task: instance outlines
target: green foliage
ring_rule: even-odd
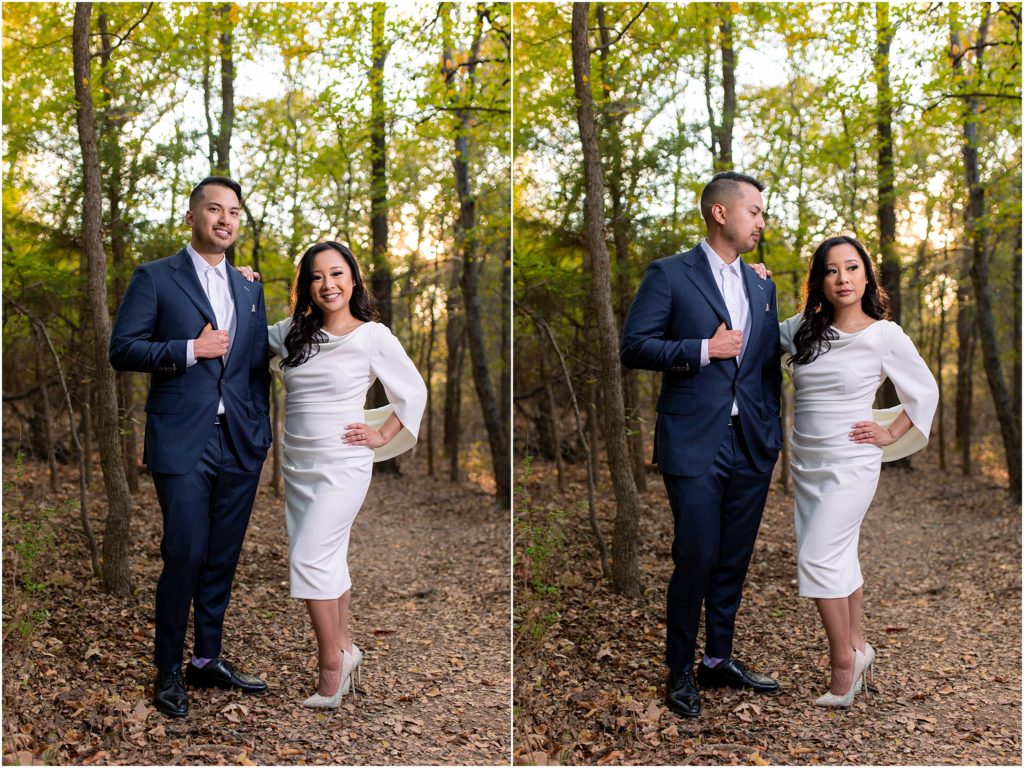
[[[56,554],[57,532],[54,521],[57,510],[25,499],[24,489],[30,484],[26,474],[24,454],[17,452],[12,477],[3,485],[3,509],[4,613],[5,637],[13,633],[23,640],[28,639],[36,626],[47,618],[46,611],[34,607],[34,597],[49,590],[48,575],[54,568],[53,558]]]
[[[566,537],[564,527],[569,512],[536,503],[528,489],[532,473],[532,457],[528,456],[523,460],[522,480],[514,489],[514,571],[516,575],[516,597],[513,620],[516,637],[527,638],[534,642],[539,641],[550,627],[559,620],[561,614],[547,602],[559,594],[558,577],[564,567]]]
[[[548,508],[533,501],[528,489],[531,473],[532,457],[527,457],[524,461],[522,482],[515,489],[515,503],[514,532],[517,539],[516,551],[522,553],[523,557],[519,564],[527,574],[526,581],[537,595],[553,595],[558,593],[557,576],[563,565],[562,555],[565,545],[564,523],[569,513],[565,510]]]
[[[47,559],[53,555],[56,535],[53,519],[56,512],[54,508],[41,506],[25,499],[21,488],[25,481],[24,455],[20,452],[16,455],[14,479],[4,484],[4,542],[11,552],[5,552],[5,573],[20,589],[29,594],[44,591],[48,588],[46,576],[53,564]]]
[[[706,232],[698,210],[698,194],[713,171],[711,135],[722,125],[724,19],[731,20],[737,99],[733,146],[734,167],[764,180],[767,228],[757,250],[744,258],[768,264],[778,288],[780,318],[801,310],[807,261],[817,244],[832,234],[854,234],[873,255],[879,252],[878,201],[879,133],[876,79],[877,21],[875,5],[844,3],[703,3],[671,4],[609,3],[590,5],[591,72],[606,193],[606,237],[613,256],[613,300],[620,325],[648,262],[695,246]],[[992,260],[991,287],[997,307],[1019,305],[1013,274],[1021,215],[1021,77],[1018,5],[961,3],[926,8],[912,3],[887,7],[894,36],[887,62],[892,93],[897,236],[894,252],[901,265],[902,325],[923,345],[935,334],[935,308],[926,297],[953,290],[963,276],[959,257],[968,238],[963,226],[967,195],[963,166],[966,93],[983,93],[975,120]],[[548,323],[578,382],[593,375],[589,258],[583,246],[583,177],[570,56],[570,4],[517,4],[515,125],[516,299],[519,305]],[[533,361],[540,343],[532,321],[516,325],[517,387],[523,412],[529,414],[528,394],[542,391]],[[1009,369],[1019,365],[1019,338],[1011,311],[999,316],[999,342]],[[656,398],[656,374],[638,373],[641,400],[646,404]],[[987,24],[986,47],[977,48],[983,18]],[[960,29],[959,50],[951,50],[951,30]],[[963,56],[960,76],[954,74],[951,56]],[[955,323],[956,309],[947,302],[949,324]],[[621,252],[613,246],[622,234],[627,244]]]
[[[349,243],[362,265],[370,265],[371,108],[367,74],[371,64],[371,3],[228,4],[192,3],[97,3],[92,10],[91,79],[100,160],[111,311],[135,265],[177,253],[190,234],[183,221],[189,189],[214,165],[213,148],[222,129],[221,34],[231,34],[234,96],[229,172],[242,183],[245,206],[235,250],[235,264],[258,264],[267,294],[268,319],[275,323],[287,314],[295,260],[314,242],[332,238]],[[71,75],[73,3],[4,4],[3,67],[4,174],[3,205],[3,293],[43,319],[68,370],[90,376],[81,269],[82,170]],[[384,79],[389,250],[381,257],[395,279],[393,328],[408,348],[423,347],[433,313],[437,340],[445,339],[449,291],[458,292],[455,224],[459,209],[451,163],[456,127],[439,65],[444,42],[435,4],[387,4],[383,44],[387,51]],[[457,94],[473,110],[471,163],[479,226],[482,310],[493,359],[501,360],[501,285],[510,227],[510,7],[508,3],[453,4],[449,34],[454,58],[464,67],[474,33],[483,36],[474,85]],[[28,367],[13,362],[31,352],[32,340],[20,319],[5,324],[5,392],[29,390]],[[436,370],[444,371],[445,345],[436,343],[432,351]],[[494,375],[508,375],[503,366],[494,365]]]

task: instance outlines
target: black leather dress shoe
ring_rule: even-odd
[[[238,689],[247,694],[256,694],[266,692],[268,688],[267,684],[254,676],[236,670],[225,660],[220,657],[209,662],[202,668],[197,667],[190,662],[186,670],[186,679],[190,687],[203,688],[215,687],[223,689]]]
[[[683,717],[697,717],[700,713],[700,697],[692,666],[680,673],[670,672],[666,684],[666,690],[665,703],[670,710]]]
[[[185,717],[188,712],[188,700],[184,677],[179,665],[173,671],[165,673],[158,671],[154,685],[153,703],[157,710],[170,717]]]
[[[776,681],[768,677],[749,670],[738,660],[731,658],[722,661],[713,668],[708,666],[701,662],[698,668],[697,677],[701,688],[729,687],[734,688],[748,688],[757,693],[770,694],[779,692],[779,686]]]

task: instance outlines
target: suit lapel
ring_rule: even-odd
[[[750,326],[749,339],[759,338],[767,313],[769,299],[765,287],[766,281],[759,279],[753,269],[741,260],[741,272],[748,300],[748,310],[750,314]],[[745,353],[740,364],[741,367],[751,356]]]
[[[174,268],[171,274],[172,279],[193,303],[204,317],[216,329],[217,321],[212,307],[206,294],[201,285],[190,256],[186,250],[182,249],[175,257],[172,264]]]
[[[723,297],[715,281],[703,249],[698,246],[682,256],[689,269],[685,271],[690,280],[706,299],[719,317],[731,330],[731,320]]]
[[[244,343],[250,330],[252,321],[255,316],[255,302],[252,285],[242,277],[238,271],[230,266],[227,266],[228,283],[233,297],[236,324],[234,338],[231,346],[233,352],[229,354],[229,361],[236,356],[233,351],[238,348]]]

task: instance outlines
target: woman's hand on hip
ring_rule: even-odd
[[[346,425],[346,432],[342,437],[343,442],[350,445],[364,446],[374,449],[384,445],[389,441],[384,437],[379,430],[375,429],[364,423],[353,423]]]
[[[888,446],[895,442],[897,438],[891,432],[889,428],[884,427],[877,423],[872,421],[860,421],[852,424],[852,430],[849,434],[851,440],[858,444],[867,444],[882,447]]]

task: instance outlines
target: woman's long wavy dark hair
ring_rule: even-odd
[[[282,366],[299,366],[318,353],[320,344],[327,342],[327,336],[322,330],[323,314],[311,298],[312,262],[317,255],[328,250],[334,250],[343,257],[352,275],[353,289],[349,304],[352,315],[361,321],[372,321],[378,319],[375,300],[362,278],[357,261],[348,247],[334,241],[325,241],[311,246],[303,255],[297,267],[291,291],[292,322],[284,342],[287,355],[281,362]]]
[[[850,236],[835,236],[827,239],[818,246],[812,257],[805,287],[805,304],[802,322],[794,336],[793,342],[796,353],[789,358],[792,364],[808,364],[830,349],[830,340],[839,338],[831,328],[834,317],[834,307],[825,296],[823,286],[826,270],[826,258],[830,250],[837,245],[846,244],[853,246],[860,256],[865,272],[867,282],[861,305],[864,313],[877,320],[887,319],[889,315],[888,299],[884,290],[878,283],[870,257],[862,245]]]

